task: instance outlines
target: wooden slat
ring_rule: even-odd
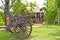
[[[5,24],[4,26],[0,26],[0,30],[2,28],[6,28]]]

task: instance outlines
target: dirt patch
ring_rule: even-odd
[[[36,23],[32,26],[35,27],[42,27],[44,25],[42,24]]]

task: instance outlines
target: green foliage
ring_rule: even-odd
[[[19,0],[15,0],[17,1],[13,4],[12,9],[14,10],[14,14],[17,13],[21,12],[22,10],[26,13],[28,13],[28,9],[27,11],[26,7],[31,7],[32,8],[36,6],[37,6],[35,2],[34,3],[30,2],[29,4],[26,0],[26,4],[23,3]]]
[[[0,13],[0,25],[4,25],[4,14],[1,10]]]
[[[60,8],[60,0],[55,0],[57,3],[57,7]]]
[[[22,2],[17,0],[13,5],[14,14],[15,13],[16,13],[20,11],[25,8],[23,4],[21,3]]]
[[[55,18],[57,14],[57,9],[55,0],[47,0],[46,5],[45,3],[46,7],[46,8],[45,12],[46,10],[45,15],[45,19],[50,23],[54,22]]]

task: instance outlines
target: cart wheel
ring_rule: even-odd
[[[24,22],[23,25],[18,24],[17,27],[14,28],[14,34],[15,34],[17,38],[21,39],[25,39],[29,37],[32,31],[32,25],[28,22]]]
[[[14,27],[17,25],[14,25],[15,21],[15,19],[13,19],[12,21],[11,19],[10,29],[9,27],[9,32],[13,33],[14,31]]]

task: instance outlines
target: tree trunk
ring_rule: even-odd
[[[4,10],[5,18],[5,26],[6,24],[6,14],[10,13],[9,12],[9,0],[5,0]]]
[[[58,7],[58,24],[60,24],[60,9]]]

